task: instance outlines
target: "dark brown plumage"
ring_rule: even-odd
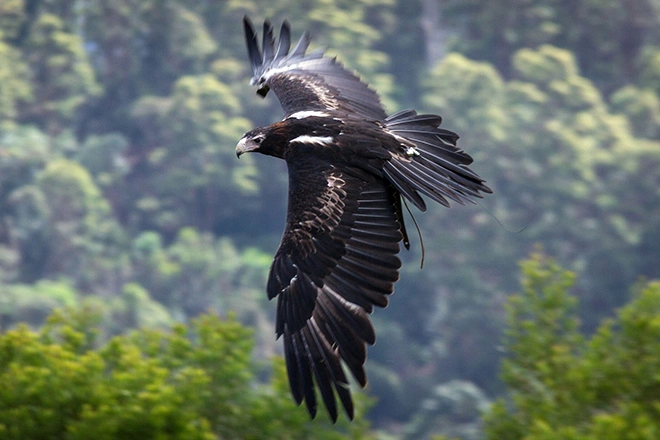
[[[271,23],[264,22],[263,54],[259,47],[253,26],[246,16],[244,24],[249,56],[254,74],[251,83],[262,97],[273,89],[281,103],[286,117],[282,121],[247,132],[237,145],[237,155],[252,151],[284,159],[289,170],[289,197],[285,231],[272,265],[267,287],[269,299],[277,298],[276,333],[284,338],[284,351],[292,394],[299,405],[304,400],[312,418],[317,414],[316,387],[333,421],[338,417],[336,396],[352,420],[354,413],[348,380],[342,367],[342,360],[361,386],[366,386],[366,345],[375,343],[375,333],[368,316],[375,306],[385,307],[399,277],[399,242],[409,247],[401,206],[401,195],[423,211],[427,208],[420,193],[448,207],[450,201],[463,203],[490,191],[482,179],[467,167],[473,159],[456,146],[457,134],[439,127],[442,119],[436,115],[419,115],[411,109],[387,117],[376,93],[336,61],[317,51],[305,54],[310,41],[308,33],[304,33],[294,50],[290,52],[290,28],[284,22],[276,49]]]

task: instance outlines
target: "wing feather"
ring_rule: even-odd
[[[273,28],[269,20],[265,20],[263,26],[263,39],[262,43],[263,55],[263,64],[270,63],[273,61],[275,53],[275,43],[273,33]]]
[[[280,59],[285,57],[288,53],[290,49],[291,41],[290,31],[290,27],[289,23],[285,19],[281,26],[277,50],[275,54],[274,59]]]
[[[261,66],[262,62],[262,56],[257,42],[257,38],[256,31],[251,21],[244,16],[244,30],[248,52],[249,61],[254,72]]]
[[[272,27],[268,19],[264,23],[264,32],[262,45],[263,55],[260,54],[254,27],[247,16],[243,18],[249,58],[253,69],[253,77],[249,83],[259,86],[258,93],[264,97],[271,88],[276,93],[286,116],[302,111],[330,109],[350,113],[377,120],[385,120],[386,114],[377,93],[353,73],[344,68],[335,58],[325,57],[322,49],[306,53],[311,40],[308,32],[304,33],[291,53],[289,53],[290,41],[290,29],[287,23],[282,25],[276,53]]]
[[[361,360],[366,354],[366,346],[363,344],[355,344],[351,342],[362,336],[352,329],[362,324],[348,313],[344,307],[337,303],[333,303],[330,295],[319,296],[319,316],[323,323],[322,331],[327,340],[334,341],[339,348],[341,357],[347,364],[352,372],[355,368],[363,373]],[[363,374],[359,380],[365,377]]]
[[[366,385],[364,366],[366,359],[366,345],[375,343],[375,332],[368,316],[375,306],[385,306],[399,276],[400,261],[397,256],[402,235],[397,212],[397,193],[385,179],[359,170],[341,170],[308,154],[300,162],[288,161],[290,181],[289,204],[286,229],[272,266],[269,278],[269,296],[278,298],[276,331],[284,337],[285,355],[292,393],[297,403],[304,401],[311,416],[317,414],[317,403],[314,389],[318,388],[321,397],[333,421],[337,418],[337,397],[351,419],[354,411],[348,382],[341,365],[342,359],[360,385]]]
[[[305,31],[297,43],[289,58],[292,59],[296,59],[304,56],[311,42],[311,36],[308,31]],[[287,54],[285,53],[282,55],[286,56]]]

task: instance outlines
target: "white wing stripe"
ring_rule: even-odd
[[[291,143],[295,142],[308,144],[327,145],[334,143],[334,138],[331,136],[316,136],[302,135],[295,138],[290,141]]]
[[[309,117],[329,117],[329,114],[325,112],[317,111],[300,111],[290,115],[287,119],[293,118],[298,119],[303,119]]]

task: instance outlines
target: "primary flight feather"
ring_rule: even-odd
[[[264,21],[261,49],[252,22],[245,16],[244,26],[249,58],[254,75],[250,82],[263,98],[271,90],[277,94],[286,118],[267,127],[256,128],[246,133],[237,145],[236,153],[257,152],[286,160],[289,176],[288,207],[285,230],[272,265],[267,285],[268,299],[277,298],[276,335],[284,339],[284,350],[291,391],[298,405],[304,401],[312,418],[317,414],[317,388],[332,420],[336,421],[338,413],[337,397],[351,420],[354,412],[348,381],[342,366],[342,361],[361,386],[366,386],[366,346],[375,344],[375,334],[369,316],[375,306],[385,307],[399,277],[400,260],[397,256],[401,242],[409,246],[403,219],[401,195],[423,211],[427,208],[421,194],[448,207],[451,200],[462,204],[491,191],[480,177],[468,168],[473,159],[455,145],[459,136],[440,127],[441,117],[407,110],[388,116],[375,92],[333,58],[325,57],[322,51],[306,53],[311,40],[306,31],[292,51],[290,28],[286,21],[282,24],[277,45],[270,22]]]

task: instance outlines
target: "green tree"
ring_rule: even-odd
[[[252,159],[245,161],[237,161],[234,152],[235,141],[250,127],[251,123],[240,115],[241,104],[229,86],[209,74],[199,76],[183,76],[174,85],[173,94],[168,98],[144,97],[136,103],[133,112],[144,134],[146,163],[141,175],[135,177],[138,190],[135,195],[138,210],[145,212],[140,221],[143,229],[158,229],[170,233],[181,227],[192,226],[205,230],[216,230],[239,214],[235,211],[244,212],[239,205],[227,202],[235,198],[248,197],[256,193],[257,187],[254,180],[256,173]],[[249,203],[245,203],[243,209],[255,208]]]
[[[35,184],[35,177],[42,170],[46,162],[54,156],[48,146],[47,135],[34,127],[15,124],[4,124],[0,130],[0,220],[0,244],[16,257],[6,260],[5,274],[2,278],[6,282],[19,280],[32,281],[40,276],[46,254],[45,231],[47,225],[48,209],[44,195]]]
[[[0,280],[0,330],[8,329],[20,322],[37,327],[42,325],[47,317],[58,307],[75,306],[78,302],[78,293],[68,281],[52,281],[43,279],[33,284],[6,284]]]
[[[128,166],[126,162],[125,154],[128,146],[128,141],[121,133],[109,133],[101,135],[91,135],[86,138],[84,143],[80,145],[74,158],[91,173],[95,178],[98,184],[106,187],[114,183],[128,172]]]
[[[533,49],[545,44],[550,44],[573,52],[585,75],[607,94],[636,78],[640,71],[640,61],[646,49],[657,45],[660,36],[657,31],[660,20],[660,10],[654,0],[632,0],[625,2],[614,0],[593,1],[587,0],[507,0],[497,3],[479,0],[441,2],[449,24],[454,30],[451,48],[475,59],[491,62],[508,78],[512,73],[512,54],[523,48]]]
[[[500,400],[485,416],[487,437],[498,440],[521,439],[533,440],[540,439],[654,439],[660,432],[660,418],[658,412],[660,404],[660,349],[657,343],[660,337],[660,282],[638,284],[633,290],[633,299],[612,318],[605,319],[592,337],[587,337],[580,332],[577,314],[577,299],[568,292],[575,282],[575,275],[562,269],[553,261],[537,253],[522,264],[522,292],[512,297],[508,304],[507,330],[504,345],[507,357],[502,366],[502,377],[509,389],[508,400]]]
[[[442,296],[446,309],[440,321],[448,326],[437,335],[450,344],[449,365],[456,364],[456,372],[471,373],[466,379],[478,381],[487,376],[482,373],[495,370],[497,355],[494,351],[497,329],[501,327],[501,308],[503,295],[515,287],[515,264],[535,243],[542,242],[547,250],[571,268],[584,271],[579,283],[585,294],[585,322],[591,329],[610,308],[623,304],[623,291],[640,273],[652,278],[659,273],[646,262],[657,258],[643,237],[655,237],[658,229],[653,213],[660,204],[657,192],[649,189],[657,184],[656,177],[643,170],[658,164],[660,150],[656,143],[634,137],[622,116],[610,112],[600,93],[589,80],[580,75],[575,59],[568,51],[544,45],[537,50],[521,49],[513,58],[514,79],[506,82],[490,64],[474,62],[456,53],[447,57],[430,74],[425,102],[428,109],[445,117],[448,128],[463,134],[460,142],[475,159],[475,169],[488,180],[495,192],[486,202],[503,227],[497,226],[487,213],[474,209],[431,210],[420,219],[424,230],[436,231],[433,225],[444,224],[441,233],[426,234],[427,248],[452,249],[451,254],[429,253],[426,264],[442,269],[433,279],[436,289],[453,293]],[[474,352],[488,353],[480,364],[471,357]],[[644,258],[628,258],[641,248],[645,249]],[[449,227],[457,228],[454,234],[445,234]],[[464,353],[469,357],[463,362],[457,353]]]
[[[24,22],[26,14],[24,0],[5,0],[0,5],[0,28],[2,31],[3,35],[0,35],[0,39],[6,38],[14,40],[20,32],[20,29]]]
[[[267,301],[263,287],[266,282],[266,275],[271,262],[271,256],[251,247],[241,251],[227,238],[215,239],[210,233],[200,233],[192,228],[185,228],[180,230],[176,240],[167,247],[163,245],[161,236],[153,231],[144,232],[135,238],[132,245],[131,260],[133,271],[132,276],[157,299],[177,315],[192,317],[208,309],[212,309],[224,313],[231,310],[237,313],[241,319],[255,320],[255,314],[262,315],[261,306]]]
[[[610,99],[612,110],[619,114],[626,115],[632,130],[635,135],[642,138],[653,139],[660,139],[660,99],[656,93],[652,90],[647,88],[639,88],[631,84],[620,89],[612,95]]]
[[[121,250],[122,232],[113,218],[109,205],[85,168],[75,162],[64,159],[59,159],[49,163],[39,176],[36,183],[37,193],[41,193],[47,207],[47,223],[43,225],[46,242],[42,244],[46,250],[46,256],[39,276],[47,277],[58,276],[67,276],[83,289],[90,289],[92,285],[101,288],[110,281],[107,277],[113,277],[113,267],[122,262],[117,257]]]
[[[84,121],[107,131],[122,131],[135,137],[132,127],[131,109],[134,102],[142,96],[164,96],[171,93],[173,83],[185,75],[199,75],[207,72],[220,47],[225,47],[226,41],[212,39],[203,16],[197,13],[194,7],[197,2],[184,2],[176,0],[154,1],[115,0],[111,1],[92,0],[86,3],[81,17],[91,59],[104,92],[90,107],[92,117]]]
[[[210,314],[195,319],[189,327],[179,324],[168,330],[142,330],[129,335],[116,337],[97,349],[92,348],[98,343],[97,323],[99,318],[92,308],[56,312],[39,332],[33,332],[23,325],[0,336],[0,378],[3,384],[0,394],[0,436],[7,439],[123,439],[130,438],[153,439],[214,439],[218,438],[273,439],[362,439],[370,437],[367,422],[359,420],[351,424],[345,418],[334,427],[327,421],[310,421],[304,408],[296,406],[290,397],[282,360],[275,360],[273,376],[268,383],[256,382],[255,374],[259,368],[251,358],[252,343],[251,332],[233,319],[221,320]],[[364,407],[363,400],[358,399],[358,410]]]
[[[80,107],[101,91],[83,46],[83,41],[78,35],[68,32],[65,28],[65,24],[58,16],[44,13],[31,26],[30,33],[24,48],[24,56],[28,63],[33,90],[32,100],[20,116],[22,121],[36,124],[49,134],[57,135],[74,120]]]
[[[4,35],[2,26],[0,26],[0,124],[7,120],[13,119],[17,116],[19,103],[29,101],[32,96],[32,90],[30,82],[27,80],[28,72],[27,66],[21,59],[19,50],[4,41]],[[0,125],[0,130],[2,130],[2,125]]]

